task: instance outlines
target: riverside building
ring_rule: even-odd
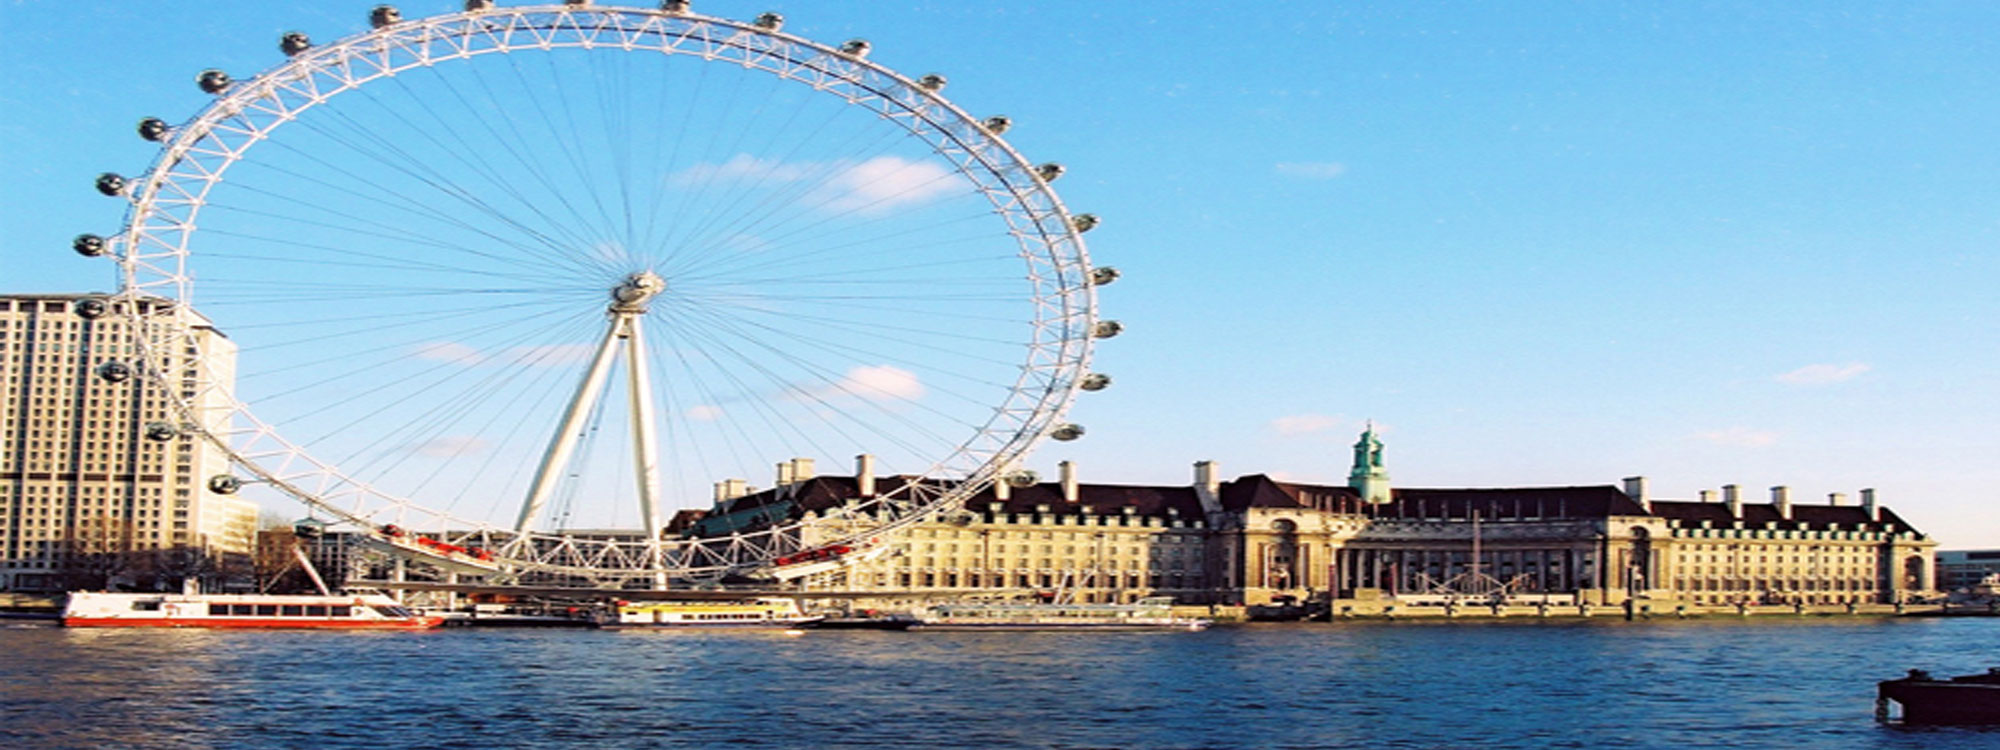
[[[1266,603],[1310,598],[1394,602],[1529,600],[1602,605],[1642,599],[1661,605],[1848,604],[1895,603],[1935,593],[1934,543],[1863,489],[1857,504],[1838,493],[1817,504],[1794,502],[1788,487],[1771,488],[1769,503],[1750,503],[1734,484],[1691,500],[1654,499],[1640,476],[1613,485],[1495,488],[1407,488],[1391,486],[1380,440],[1372,429],[1361,435],[1348,485],[1285,482],[1259,473],[1225,481],[1213,461],[1196,463],[1192,483],[1178,487],[1081,483],[1075,464],[1062,463],[1058,480],[1021,487],[999,484],[968,500],[964,508],[908,529],[902,552],[809,579],[816,588],[944,593],[1007,589],[1061,590],[1081,601],[1130,601],[1167,594],[1184,603]],[[809,546],[868,526],[846,510],[855,502],[915,478],[874,476],[864,455],[853,477],[816,476],[808,459],[781,463],[775,488],[753,492],[742,479],[718,483],[714,509],[681,527],[690,534],[726,534],[785,517],[817,520]]]
[[[25,591],[156,585],[188,575],[214,579],[248,574],[258,508],[250,502],[209,492],[204,478],[226,471],[226,456],[207,442],[186,436],[162,383],[133,369],[135,332],[121,303],[101,295],[0,295],[0,590]],[[233,371],[235,345],[198,315],[180,315],[163,301],[138,303],[147,326],[193,325],[192,347],[168,354],[165,361],[183,398],[195,398],[197,413],[227,418],[221,395],[195,383],[202,371],[227,381]],[[207,367],[195,368],[194,357],[203,358]]]

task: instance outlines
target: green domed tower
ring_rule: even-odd
[[[1371,421],[1354,447],[1354,462],[1349,478],[1349,486],[1355,490],[1365,502],[1373,504],[1387,504],[1392,498],[1389,477],[1383,462],[1383,444],[1376,435]]]

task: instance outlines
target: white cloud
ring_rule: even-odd
[[[1301,414],[1284,416],[1271,420],[1268,427],[1283,436],[1295,436],[1327,431],[1339,426],[1342,422],[1341,418],[1320,414]]]
[[[835,192],[824,207],[833,211],[855,210],[878,213],[902,206],[924,203],[960,188],[960,183],[954,173],[939,164],[926,161],[912,161],[892,156],[883,156],[866,161],[843,170],[828,187]]]
[[[691,421],[708,422],[715,421],[721,418],[724,412],[721,407],[707,404],[692,406],[684,411],[684,416]]]
[[[489,442],[476,436],[459,435],[435,438],[409,447],[410,450],[428,457],[447,458],[483,452],[490,446]]]
[[[1866,373],[1872,369],[1868,364],[1856,362],[1843,365],[1835,364],[1812,364],[1774,377],[1779,382],[1792,385],[1824,385],[1847,381]]]
[[[714,181],[745,180],[789,182],[804,178],[813,171],[813,165],[806,163],[789,164],[772,159],[763,159],[744,154],[739,154],[720,164],[697,164],[674,174],[668,178],[671,183],[679,185],[690,185]]]
[[[815,183],[805,203],[821,211],[879,214],[900,207],[921,204],[966,187],[954,171],[939,163],[884,155],[863,161],[785,162],[739,154],[722,163],[694,165],[667,178],[671,184],[692,186],[722,181],[745,181],[771,183]],[[740,249],[755,250],[755,246]]]
[[[412,349],[412,355],[420,359],[471,365],[479,364],[485,361],[485,356],[472,347],[456,342],[441,341],[419,344]]]
[[[887,365],[874,366],[858,366],[851,369],[831,388],[835,393],[854,396],[871,400],[900,400],[913,401],[921,398],[925,392],[925,388],[917,376],[911,372]]]
[[[1345,165],[1337,162],[1280,162],[1275,165],[1275,171],[1281,175],[1306,179],[1325,180],[1336,178],[1344,173],[1346,169]]]
[[[1701,440],[1723,446],[1754,448],[1766,447],[1775,444],[1780,436],[1775,431],[1757,430],[1740,426],[1726,429],[1699,433],[1693,437]]]
[[[548,367],[585,362],[594,353],[595,345],[582,343],[512,347],[496,353],[489,353],[459,342],[440,341],[417,345],[411,349],[412,356],[420,359],[472,366],[491,364],[502,364],[514,366]]]

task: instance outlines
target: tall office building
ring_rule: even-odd
[[[226,454],[183,428],[190,417],[177,414],[165,387],[175,387],[196,406],[192,420],[227,420],[226,389],[233,386],[235,345],[197,314],[178,315],[165,301],[140,303],[139,314],[154,335],[185,325],[189,334],[163,362],[171,380],[167,384],[136,369],[133,317],[103,295],[36,295],[0,296],[0,590],[43,591],[106,586],[159,587],[190,575],[214,580],[249,559],[257,510],[254,504],[210,492],[205,478],[227,471]],[[201,382],[204,372],[217,388]]]

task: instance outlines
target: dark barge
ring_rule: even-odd
[[[2000,724],[2000,668],[1992,668],[1985,673],[1939,679],[1922,670],[1912,669],[1906,677],[1878,682],[1877,720],[1890,720],[1890,706],[1892,702],[1901,707],[1901,721],[1906,724],[1953,725]]]

